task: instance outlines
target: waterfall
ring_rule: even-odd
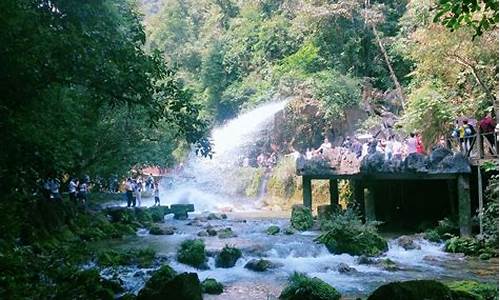
[[[161,184],[162,188],[160,195],[163,203],[170,205],[176,203],[193,203],[197,211],[215,211],[250,210],[255,208],[255,199],[248,199],[239,190],[242,181],[253,175],[252,168],[243,168],[239,167],[242,160],[250,155],[258,139],[268,134],[270,126],[276,113],[284,109],[288,100],[288,99],[270,102],[243,113],[235,118],[212,130],[211,137],[214,152],[212,159],[199,157],[192,151],[177,173],[165,178]]]

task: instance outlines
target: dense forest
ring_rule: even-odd
[[[103,213],[82,211],[67,203],[47,204],[41,197],[42,181],[48,178],[59,178],[63,191],[71,177],[109,178],[113,176],[122,179],[145,167],[172,167],[184,161],[191,151],[201,156],[211,157],[210,130],[251,109],[277,99],[293,98],[293,105],[302,105],[307,99],[315,102],[319,110],[318,134],[347,121],[354,124],[354,130],[367,131],[379,125],[388,111],[395,120],[394,129],[402,136],[418,131],[427,147],[450,136],[458,117],[481,119],[490,111],[498,117],[499,64],[498,1],[494,0],[207,0],[63,0],[13,0],[0,2],[0,130],[3,139],[0,152],[0,298],[13,299],[114,298],[102,291],[109,289],[94,272],[71,276],[96,253],[82,246],[82,242],[110,239],[133,233],[151,220],[134,220],[129,224],[110,224]],[[488,224],[494,240],[498,237],[498,207],[491,204]],[[364,113],[360,120],[347,120],[352,109]],[[498,186],[489,186],[490,199],[498,199]],[[292,131],[286,142],[298,139]],[[88,228],[98,229],[100,233],[90,232]]]

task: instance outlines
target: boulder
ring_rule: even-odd
[[[280,300],[339,300],[341,297],[340,293],[334,288],[320,279],[315,277],[314,278],[310,278],[302,274],[295,273],[290,279],[290,282],[281,293],[279,297]]]
[[[276,225],[272,225],[267,228],[266,233],[269,235],[275,235],[279,233],[280,231],[280,227]]]
[[[310,209],[302,205],[295,205],[292,207],[291,222],[291,226],[296,229],[299,230],[304,231],[310,229],[313,225],[313,219],[312,214]]]
[[[439,163],[437,167],[433,172],[438,173],[471,173],[471,168],[468,159],[461,153],[456,153],[455,155],[446,157]]]
[[[376,264],[376,261],[372,258],[368,257],[364,255],[358,256],[357,263],[361,265],[365,265]]]
[[[232,228],[228,227],[223,229],[222,229],[218,231],[217,236],[218,234],[218,238],[223,239],[235,237],[237,237],[237,234],[232,231]]]
[[[404,171],[408,172],[417,173],[427,173],[428,171],[428,160],[426,156],[422,154],[418,153],[411,153],[405,158],[404,163]]]
[[[291,227],[288,227],[284,229],[284,234],[287,235],[292,235],[296,233],[295,229]]]
[[[281,264],[274,263],[268,260],[264,259],[253,259],[246,263],[244,267],[250,270],[257,272],[262,272],[266,271],[270,269],[278,268]]]
[[[223,291],[223,285],[212,278],[206,278],[202,283],[202,289],[203,293],[218,295],[222,293]]]
[[[446,157],[453,156],[453,152],[450,150],[446,148],[442,147],[439,147],[434,150],[433,150],[429,156],[429,168],[434,169],[438,168],[438,166]]]
[[[242,257],[242,253],[240,249],[226,245],[222,250],[217,256],[215,262],[216,267],[225,268],[229,268],[233,267],[236,263],[238,259]]]
[[[396,263],[397,262],[395,262],[388,258],[384,259],[382,259],[377,262],[378,265],[384,269],[384,270],[393,272],[396,271],[400,270],[400,269]]]
[[[340,273],[350,273],[358,271],[355,268],[351,267],[345,263],[341,263],[337,265],[337,271]]]
[[[369,173],[378,173],[383,172],[385,160],[385,156],[383,153],[379,152],[374,152],[374,153],[366,155],[361,162],[360,169],[362,172]]]
[[[441,283],[433,280],[411,280],[413,281],[395,282],[383,285],[375,290],[368,298],[367,300],[385,300],[389,299],[394,300],[420,300],[424,299],[429,300],[453,300],[453,296],[451,291],[448,287]]]
[[[217,231],[216,230],[212,228],[207,228],[209,229],[206,229],[208,235],[211,236],[215,236],[217,235]]]
[[[153,225],[153,227],[152,225],[149,231],[149,234],[154,235],[163,235],[165,234],[163,230],[158,226],[157,225]]]
[[[315,239],[315,241],[324,244],[331,253],[336,254],[341,254],[346,253],[352,255],[357,255],[376,256],[388,251],[388,245],[385,239],[372,230],[364,227],[354,226],[346,226],[344,227],[335,227]]]
[[[176,272],[168,265],[163,265],[160,269],[153,273],[151,277],[146,283],[143,289],[141,289],[138,295],[137,299],[141,300],[160,299],[162,296],[161,291],[163,287],[166,283],[170,281],[176,276]]]
[[[188,217],[188,212],[194,212],[194,205],[192,204],[172,204],[170,207],[170,213],[174,213],[174,219],[181,220],[186,220]]]
[[[398,245],[404,249],[407,250],[421,249],[421,247],[417,244],[415,242],[412,237],[408,236],[402,236],[397,239],[397,241]]]
[[[207,231],[205,230],[203,231],[201,231],[197,233],[197,236],[200,237],[207,237],[208,235]]]
[[[179,249],[177,253],[177,260],[182,263],[192,266],[199,269],[206,269],[208,268],[206,264],[207,259],[204,242],[200,239],[195,240],[186,240],[182,242]]]

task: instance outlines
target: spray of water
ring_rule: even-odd
[[[246,174],[244,169],[238,167],[238,162],[249,154],[257,139],[268,133],[269,128],[276,113],[280,111],[286,106],[288,99],[265,104],[242,114],[223,125],[214,129],[211,134],[213,145],[214,154],[212,159],[198,157],[192,152],[178,173],[163,179],[161,197],[164,204],[183,203],[193,203],[197,211],[227,211],[250,210],[255,209],[255,199],[248,199],[241,194],[241,177]],[[250,174],[252,170],[246,170]]]

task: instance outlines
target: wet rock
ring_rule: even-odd
[[[208,221],[208,217],[204,216],[198,216],[194,218],[193,221],[197,221],[197,223],[207,222]]]
[[[429,156],[429,167],[432,169],[437,169],[439,165],[446,157],[453,156],[453,152],[452,151],[448,149],[443,147],[439,147],[432,151],[430,155]]]
[[[208,228],[206,231],[209,236],[215,236],[217,235],[217,231],[216,230],[212,228]]]
[[[418,244],[416,244],[412,237],[408,236],[402,236],[398,238],[397,242],[399,246],[406,250],[422,249],[421,248]]]
[[[279,297],[280,300],[339,300],[341,297],[340,293],[334,288],[328,284],[316,277],[310,278],[302,274],[296,273],[290,278],[290,282],[281,293]]]
[[[223,291],[223,285],[212,278],[206,278],[202,283],[202,289],[203,293],[218,295],[222,293]]]
[[[396,263],[390,259],[388,258],[384,259],[382,259],[378,261],[378,265],[387,271],[391,271],[391,272],[400,270],[400,269]]]
[[[169,226],[170,227],[165,227],[163,230],[164,234],[167,235],[173,235],[175,233],[176,229],[177,228],[173,227]]]
[[[429,255],[427,255],[423,257],[423,260],[427,262],[438,262],[439,260],[439,258],[435,256]]]
[[[223,219],[224,220],[228,218],[227,214],[222,214],[220,215],[221,219]]]
[[[141,289],[138,295],[137,299],[141,300],[159,299],[162,295],[161,290],[166,283],[170,281],[176,276],[176,272],[168,265],[163,265],[159,270],[155,271],[151,277],[146,283],[143,289]]]
[[[492,258],[492,255],[488,253],[483,253],[479,255],[479,259],[484,260],[488,260]]]
[[[207,259],[204,242],[200,239],[195,240],[186,240],[182,242],[179,249],[177,253],[177,261],[194,267],[200,269],[206,269],[207,267],[206,263]]]
[[[453,296],[451,291],[448,287],[441,283],[433,280],[411,280],[413,281],[395,282],[383,285],[375,290],[368,298],[368,300],[383,300],[392,299],[396,300],[400,299],[411,300],[420,300],[424,299],[429,300],[453,300]]]
[[[339,263],[337,267],[337,271],[340,273],[350,273],[358,271],[355,268],[351,267],[345,263]]]
[[[428,172],[428,160],[426,156],[422,154],[418,153],[412,153],[408,155],[404,161],[404,171],[408,172],[417,173],[424,173]]]
[[[207,237],[208,235],[207,231],[205,230],[206,231],[201,231],[197,233],[197,236],[200,237]]]
[[[149,234],[154,235],[164,235],[164,231],[158,226],[156,225],[154,225],[150,228],[149,233]]]
[[[235,237],[237,237],[237,234],[232,231],[232,228],[228,227],[229,228],[226,228],[219,230],[217,234],[218,236],[218,238],[223,239]]]
[[[377,262],[373,259],[364,255],[362,255],[358,257],[357,263],[363,265],[377,264],[375,263]]]
[[[379,173],[383,171],[384,167],[385,159],[385,155],[382,153],[378,152],[374,152],[374,153],[366,155],[361,162],[360,169],[362,171],[366,173]]]
[[[250,270],[257,272],[263,272],[268,270],[271,269],[277,268],[281,266],[280,264],[274,263],[268,260],[264,259],[253,259],[248,262],[247,263],[244,267]]]
[[[192,204],[172,204],[170,207],[170,213],[174,213],[174,219],[181,220],[186,220],[188,217],[188,212],[194,212],[194,205]]]
[[[223,268],[229,268],[234,267],[238,259],[242,257],[242,253],[240,249],[226,245],[217,256],[215,262],[216,267]]]
[[[313,225],[313,219],[312,214],[310,209],[302,205],[295,205],[292,207],[291,222],[291,226],[296,229],[299,230],[304,231],[310,229]]]
[[[377,256],[387,251],[388,249],[388,245],[386,240],[374,231],[364,227],[346,225],[342,227],[335,227],[315,239],[318,243],[323,243],[332,254],[341,254],[346,253],[352,255],[356,255]]]
[[[296,233],[295,229],[292,228],[292,227],[288,227],[284,229],[284,234],[287,235],[292,235]]]
[[[438,173],[471,173],[471,168],[468,159],[461,153],[457,153],[454,155],[445,157],[439,164],[435,172]]]
[[[267,228],[266,233],[269,235],[275,235],[279,233],[280,231],[280,227],[276,225],[271,225],[271,226]]]

